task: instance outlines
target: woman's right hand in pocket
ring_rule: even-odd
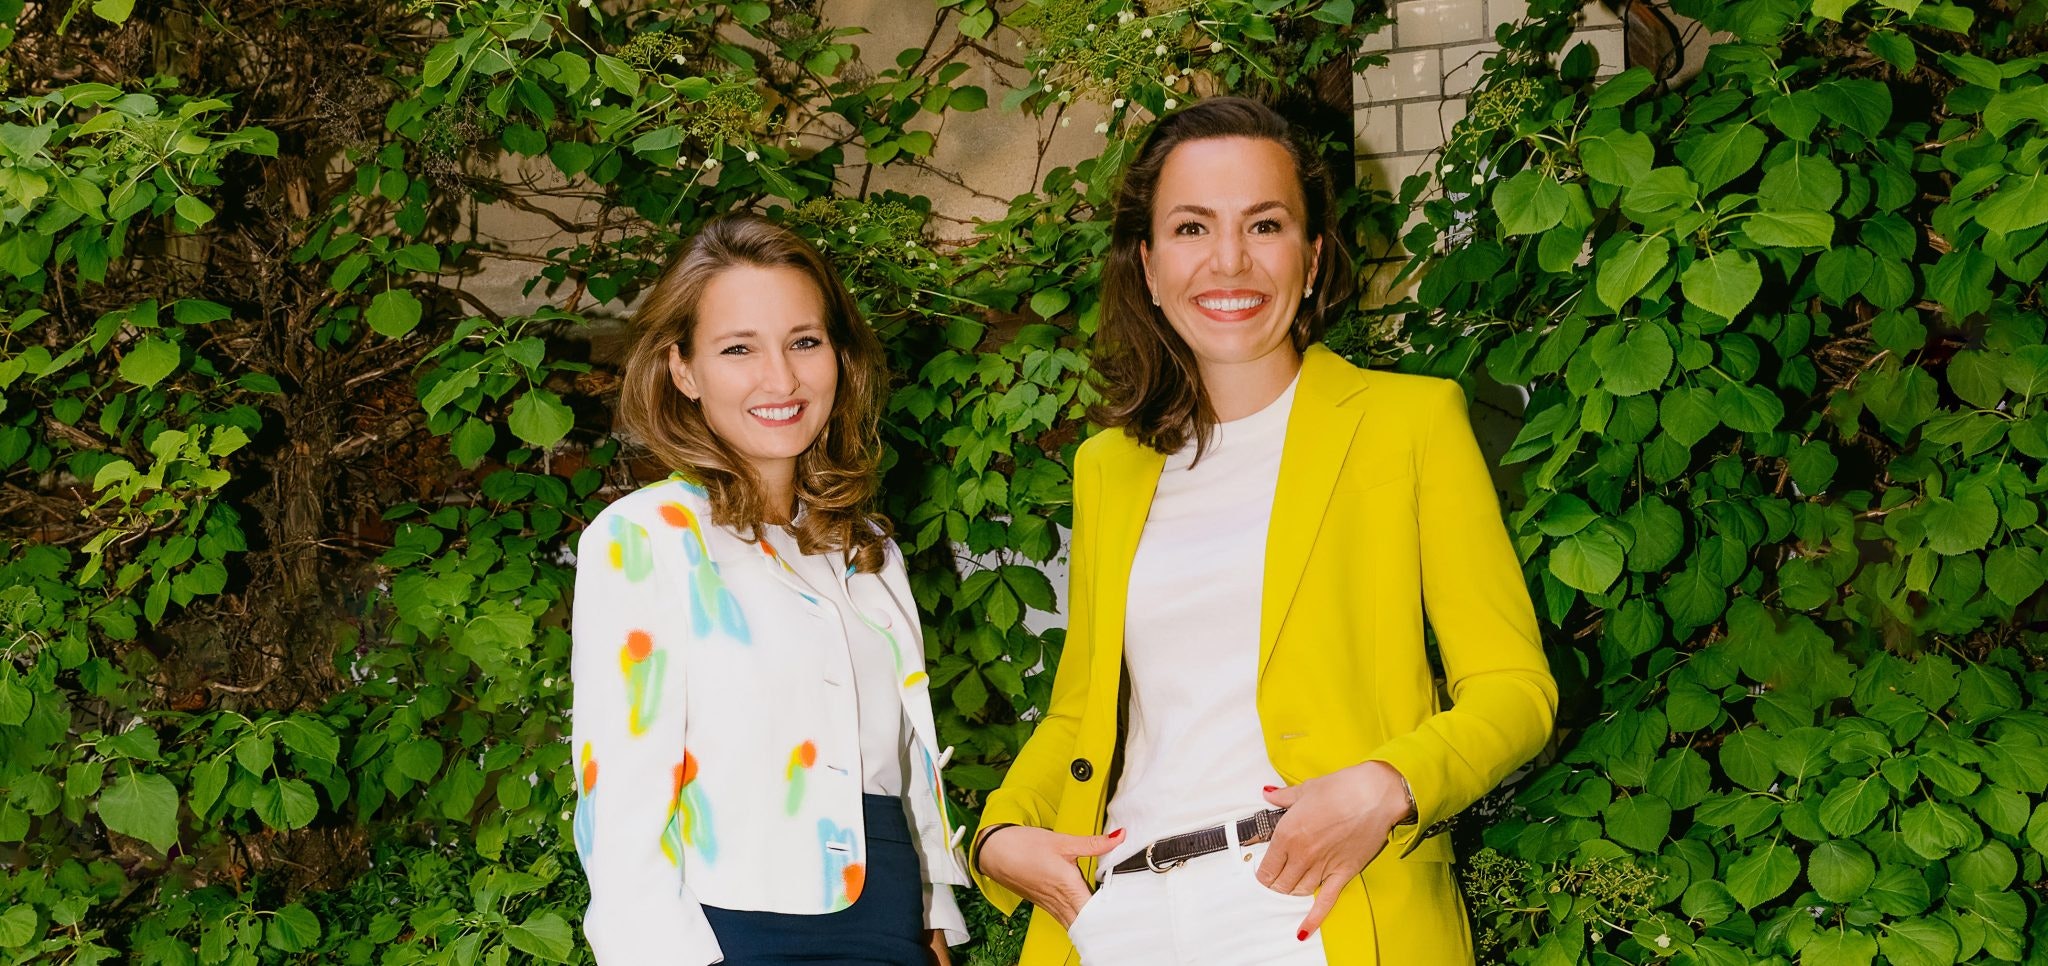
[[[978,850],[978,866],[983,873],[1055,917],[1063,927],[1069,926],[1092,895],[1075,862],[1081,857],[1106,855],[1123,842],[1121,828],[1105,835],[1076,836],[1018,824],[992,832]]]

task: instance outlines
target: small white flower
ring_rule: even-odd
[[[1161,43],[1155,49],[1155,54],[1158,56],[1163,56],[1167,55],[1168,51],[1167,45]]]
[[[1659,948],[1664,949],[1670,948],[1672,944],[1672,938],[1667,934],[1660,933],[1654,941]]]
[[[1212,54],[1221,53],[1225,49],[1225,45],[1219,40],[1211,43],[1209,50]]]
[[[750,163],[758,161],[760,156],[758,152],[759,151],[749,150],[744,155],[746,161]]]
[[[715,158],[707,157],[702,163],[702,167],[707,170],[714,169],[719,165],[719,161]]]
[[[1100,122],[1094,126],[1094,133],[1099,134],[1106,134],[1109,129],[1109,124],[1106,122]]]
[[[1015,42],[1015,48],[1022,49],[1026,47],[1026,41],[1020,39]]]
[[[935,262],[928,262],[927,267],[928,270],[936,271],[939,267]]]
[[[571,821],[573,817],[571,811],[566,810],[561,813],[561,821]]]
[[[1063,102],[1071,102],[1073,93],[1071,90],[1059,92],[1058,99]]]
[[[1040,68],[1037,73],[1037,76],[1042,79],[1046,77],[1048,72],[1048,68]]]
[[[1178,101],[1173,98],[1169,98],[1164,101],[1163,108],[1165,110],[1172,110],[1177,107]]]
[[[801,142],[797,136],[792,135],[787,138],[787,144],[792,147],[799,146]]]
[[[917,248],[917,243],[914,241],[906,241],[904,246],[907,251],[915,251]]]
[[[554,680],[552,677],[548,677],[542,682],[543,688],[552,688],[554,685]]]
[[[1127,9],[1119,13],[1118,18],[1120,24],[1126,24],[1135,19],[1135,14]]]
[[[578,5],[580,8],[587,9],[592,6],[592,0],[578,0]]]
[[[686,155],[679,155],[676,161],[676,166],[679,168],[684,168],[688,166],[689,160]]]
[[[1590,937],[1591,941],[1596,943],[1600,941],[1601,937],[1601,933],[1595,931],[1590,933]]]
[[[685,55],[678,53],[671,58],[674,63],[679,66],[687,64],[687,59]]]
[[[1120,110],[1126,106],[1127,102],[1126,98],[1118,97],[1112,101],[1112,108]]]
[[[1148,27],[1141,30],[1141,34],[1140,35],[1142,39],[1151,39],[1154,35],[1154,30]]]
[[[1176,73],[1170,72],[1163,77],[1162,83],[1166,86],[1170,88],[1178,83],[1179,77]]]
[[[1092,23],[1088,23],[1085,28],[1086,32],[1092,33],[1097,31],[1097,25]]]
[[[591,98],[589,105],[592,107],[597,107],[602,105],[602,96]]]
[[[1072,119],[1071,117],[1062,117],[1060,120],[1060,126],[1063,128],[1069,127]]]

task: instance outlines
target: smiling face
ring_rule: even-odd
[[[816,441],[832,413],[839,375],[837,356],[829,340],[824,299],[816,284],[798,269],[740,264],[722,270],[706,284],[699,300],[687,358],[680,346],[670,347],[669,368],[677,389],[698,403],[711,430],[744,458],[769,493],[788,493],[797,458]]]
[[[1285,368],[1289,377],[1300,359],[1290,333],[1317,265],[1322,242],[1308,237],[1306,203],[1292,157],[1283,145],[1266,139],[1227,137],[1189,141],[1173,149],[1161,169],[1152,203],[1150,242],[1141,247],[1147,286],[1172,328],[1194,353],[1206,382],[1226,369],[1244,366]]]

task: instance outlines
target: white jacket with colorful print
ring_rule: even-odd
[[[846,908],[860,895],[866,869],[858,711],[843,620],[804,586],[770,548],[711,523],[708,496],[699,485],[677,477],[628,494],[602,511],[579,538],[574,616],[572,758],[579,792],[573,836],[592,889],[584,930],[599,966],[693,966],[718,962],[723,957],[699,904],[742,910],[818,915]],[[906,718],[910,782],[904,793],[927,885],[927,923],[956,944],[968,938],[950,887],[970,882],[955,850],[963,830],[949,827],[938,770],[947,756],[937,748],[919,621],[900,553],[892,544],[882,572],[862,575],[840,566],[858,617],[894,644]]]

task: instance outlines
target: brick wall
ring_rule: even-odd
[[[1367,52],[1384,55],[1387,62],[1354,75],[1353,95],[1359,180],[1397,194],[1403,179],[1430,166],[1455,124],[1465,116],[1468,95],[1479,78],[1485,59],[1500,49],[1493,41],[1496,29],[1526,16],[1526,0],[1400,0],[1394,4],[1392,26],[1367,40]],[[1575,41],[1592,44],[1604,74],[1624,69],[1622,23],[1596,2],[1584,7]],[[1363,253],[1372,264],[1368,287],[1375,302],[1393,301],[1412,288],[1413,278],[1395,288],[1390,282],[1404,256],[1391,239],[1380,250]]]

